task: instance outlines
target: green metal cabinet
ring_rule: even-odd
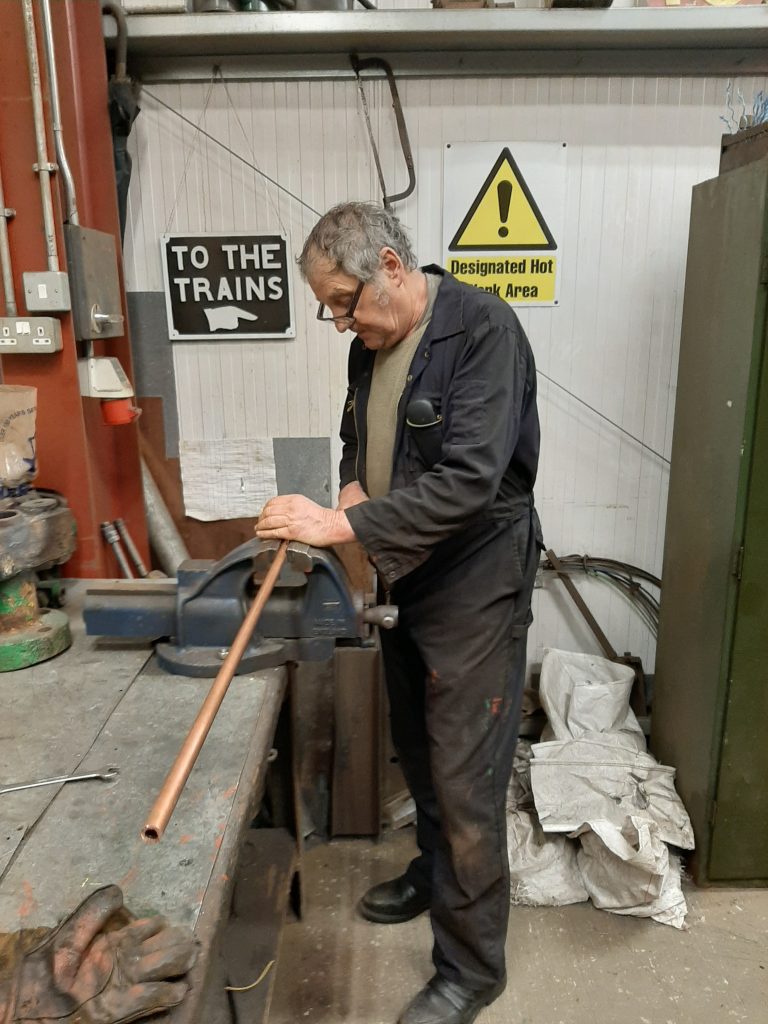
[[[652,750],[660,760],[677,768],[677,786],[692,819],[698,847],[690,866],[698,883],[768,884],[768,359],[766,355],[768,276],[768,158],[763,158],[694,187],[693,193],[665,543],[661,611],[653,709]]]

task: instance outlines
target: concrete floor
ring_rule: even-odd
[[[688,885],[688,929],[682,932],[650,921],[611,915],[584,904],[562,908],[512,908],[507,946],[509,985],[503,996],[477,1018],[483,1024],[768,1024],[768,890],[700,890]],[[345,840],[317,846],[306,854],[304,880],[307,907],[304,920],[287,924],[280,953],[270,1024],[395,1024],[400,1010],[431,975],[431,934],[427,915],[403,925],[375,925],[358,916],[354,904],[367,887],[398,874],[414,850],[412,828],[389,834],[383,841]]]

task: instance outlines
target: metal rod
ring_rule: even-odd
[[[148,577],[148,571],[142,560],[134,542],[123,519],[119,518],[114,521],[114,525],[135,567],[138,574],[142,579]]]
[[[95,771],[78,774],[72,774],[26,783],[11,784],[0,788],[0,795],[45,786],[87,780],[99,779],[105,781],[109,781],[115,778],[120,772],[114,765]]]
[[[46,60],[51,107],[51,116],[56,154],[63,181],[66,200],[68,222],[76,226],[79,222],[74,181],[67,157],[64,143],[57,75],[57,66],[50,5],[50,0],[41,0],[42,19],[44,32],[44,49]]]
[[[120,545],[120,538],[118,533],[113,524],[109,520],[101,523],[101,530],[105,540],[112,548],[114,554],[124,578],[131,579],[135,578],[131,568]]]
[[[0,167],[0,263],[5,301],[5,312],[7,317],[16,317],[17,309],[12,268],[12,261],[8,233],[8,221],[15,212],[6,208],[2,178],[2,171]]]
[[[38,58],[37,41],[32,0],[22,0],[27,53],[31,86],[31,92],[37,156],[37,163],[34,169],[39,175],[44,230],[45,234],[48,269],[55,272],[59,272],[59,263],[56,239],[51,184],[51,172],[56,169],[48,160],[45,122],[43,108],[40,70]]]
[[[608,659],[616,661],[618,656],[590,610],[586,604],[572,580],[553,551],[549,548],[545,553],[553,568],[561,580],[589,626]]]
[[[259,618],[274,587],[286,558],[288,542],[282,541],[276,551],[274,559],[243,622],[200,710],[171,768],[151,809],[141,834],[146,842],[158,842],[162,836],[238,666],[249,643]]]

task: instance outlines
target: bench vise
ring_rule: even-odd
[[[155,649],[160,666],[174,674],[208,677],[215,676],[273,559],[278,542],[251,540],[241,545],[220,560],[187,560],[178,567],[176,579],[144,579],[101,583],[87,589],[84,617],[87,635],[160,640]],[[353,592],[344,567],[331,551],[291,542],[282,570],[238,669],[239,675],[288,662],[331,658],[337,639],[358,645],[368,643],[372,624],[389,629],[397,624],[397,609],[392,606],[365,607],[362,597]]]

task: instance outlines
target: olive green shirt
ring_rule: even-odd
[[[373,498],[380,497],[388,493],[390,489],[398,407],[400,399],[405,387],[410,366],[420,341],[428,327],[441,278],[435,274],[426,274],[427,286],[427,303],[423,314],[413,331],[391,348],[381,350],[376,353],[367,408],[366,476],[368,497]]]

